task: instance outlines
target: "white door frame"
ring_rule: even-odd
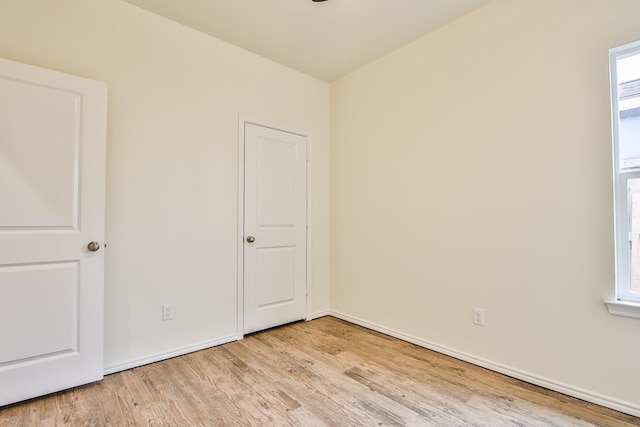
[[[260,120],[252,119],[243,115],[239,115],[239,124],[238,163],[238,210],[237,263],[237,338],[241,340],[244,336],[244,200],[245,178],[245,124],[252,124],[299,135],[307,138],[306,197],[306,316],[307,321],[312,319],[311,310],[311,258],[311,238],[312,234],[311,225],[311,197],[311,172],[312,140],[311,133],[281,126]]]

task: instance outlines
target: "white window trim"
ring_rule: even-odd
[[[604,300],[610,314],[615,315],[636,318],[640,319],[640,304],[631,302],[608,300]]]
[[[615,252],[615,298],[611,300],[606,300],[605,303],[610,314],[640,319],[640,301],[630,294],[630,260],[627,180],[631,178],[640,178],[640,170],[620,172],[619,157],[619,104],[617,74],[617,60],[632,54],[640,54],[640,41],[611,49],[609,53],[612,126],[612,146],[614,193]]]

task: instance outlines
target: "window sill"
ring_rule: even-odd
[[[640,319],[640,303],[628,302],[609,300],[604,300],[610,314],[628,317],[636,318]]]

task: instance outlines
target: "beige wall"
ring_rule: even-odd
[[[236,274],[238,114],[312,132],[313,140],[313,312],[327,311],[329,303],[329,227],[329,85],[117,0],[4,0],[0,2],[0,57],[32,64],[106,82],[109,89],[108,118],[106,260],[106,367],[111,367],[175,350],[234,336],[237,330]],[[175,320],[161,322],[161,304],[175,304]]]
[[[640,320],[609,315],[602,301],[614,292],[613,230],[608,81],[608,49],[640,38],[640,3],[636,0],[499,0],[331,84],[332,153],[331,161],[331,308],[339,313],[544,380],[639,409]],[[471,316],[473,306],[486,309],[486,327],[473,326]]]

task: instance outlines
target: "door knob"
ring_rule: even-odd
[[[90,251],[94,252],[99,250],[100,246],[98,242],[92,241],[87,245],[87,249]]]
[[[255,242],[255,237],[253,236],[248,236],[246,239],[246,240],[248,243],[252,243]]]

